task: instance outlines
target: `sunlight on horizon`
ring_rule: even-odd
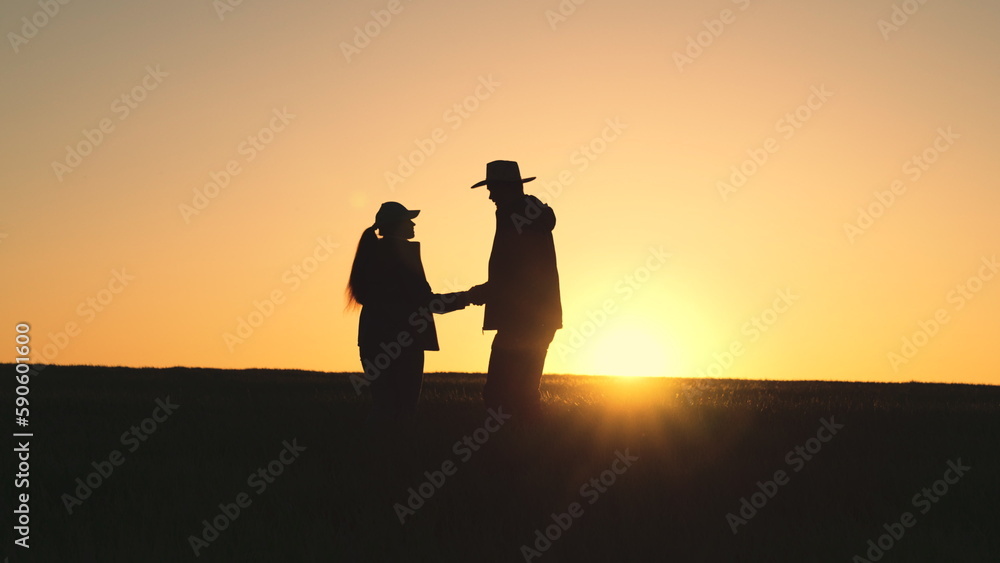
[[[580,363],[590,367],[590,375],[599,375],[637,377],[665,377],[676,376],[680,370],[677,358],[667,343],[657,340],[648,328],[641,326],[623,326],[610,329],[609,334],[599,336],[593,349],[586,354]]]

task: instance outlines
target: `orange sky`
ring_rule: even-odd
[[[932,3],[856,0],[820,5],[786,1],[454,3],[403,0],[343,3],[248,0],[177,4],[98,0],[64,5],[8,1],[2,9],[4,88],[0,214],[1,330],[31,322],[37,361],[145,366],[270,367],[357,371],[356,313],[344,313],[343,288],[358,237],[383,200],[422,210],[416,227],[430,284],[439,293],[484,282],[495,210],[484,191],[468,190],[492,159],[518,160],[525,175],[540,178],[526,187],[553,206],[565,317],[545,367],[551,373],[1000,383],[1000,297],[999,173],[1000,5],[985,0]],[[492,333],[481,333],[482,308],[437,317],[442,351],[427,354],[427,371],[485,371]],[[259,323],[240,344],[228,338],[250,317]]]

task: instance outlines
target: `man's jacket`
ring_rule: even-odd
[[[496,232],[489,262],[484,325],[484,330],[506,330],[557,329],[562,327],[562,314],[556,257],[552,233],[556,219],[552,209],[533,196],[526,195],[513,206],[496,209]]]

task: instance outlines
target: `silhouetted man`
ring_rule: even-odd
[[[512,161],[494,161],[487,164],[486,179],[471,186],[475,188],[485,185],[496,208],[496,231],[488,268],[488,282],[469,290],[472,303],[485,303],[484,330],[496,330],[483,395],[487,407],[502,407],[530,419],[539,413],[540,402],[538,389],[548,347],[556,330],[562,327],[562,315],[556,258],[552,234],[555,223],[554,211],[535,197],[524,194],[523,184],[536,178],[522,178],[517,163]]]

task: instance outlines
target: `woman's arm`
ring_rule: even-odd
[[[428,307],[434,313],[442,314],[463,309],[470,304],[469,292],[458,292],[443,294],[432,294]]]

